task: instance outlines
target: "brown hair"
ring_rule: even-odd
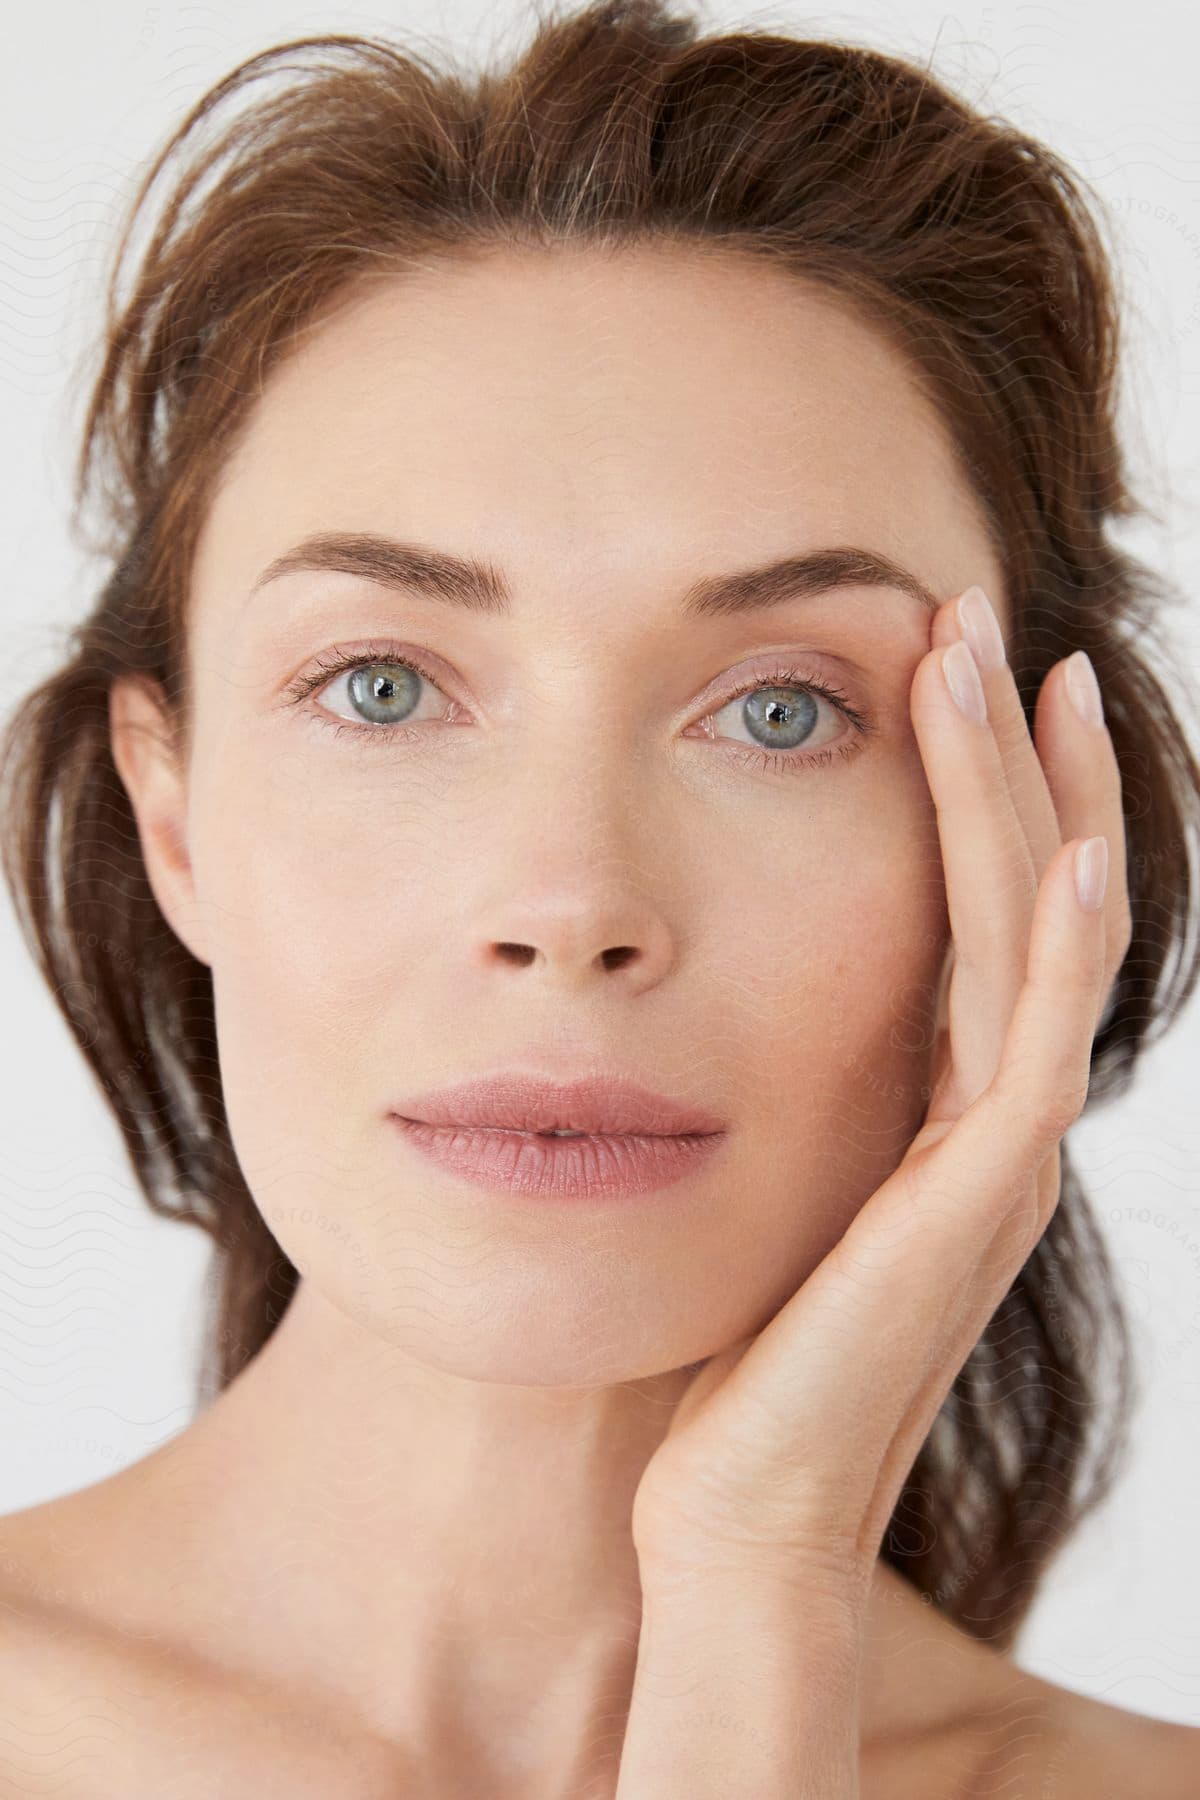
[[[1135,513],[1113,420],[1118,324],[1107,258],[1082,183],[1041,143],[969,109],[920,69],[866,49],[754,31],[702,37],[695,17],[653,0],[613,0],[563,16],[540,13],[534,40],[508,69],[466,76],[378,38],[328,36],[297,40],[250,58],[202,97],[154,161],[130,207],[110,279],[103,356],[86,418],[77,474],[74,522],[98,498],[112,573],[72,637],[69,659],[26,697],[5,731],[0,764],[4,868],[28,942],[115,1115],[149,1206],[208,1232],[218,1249],[202,1398],[224,1387],[269,1338],[297,1286],[297,1271],[263,1222],[234,1156],[220,1089],[211,977],[166,924],[149,887],[132,810],[111,756],[107,694],[116,677],[139,674],[161,685],[180,744],[190,736],[185,625],[190,557],[213,485],[270,367],[364,276],[505,247],[672,242],[758,256],[828,287],[898,342],[947,423],[1000,554],[1012,611],[1010,658],[1028,716],[1052,662],[1076,646],[1096,665],[1123,778],[1133,936],[1093,1046],[1090,1104],[1125,1091],[1142,1048],[1169,1026],[1194,988],[1200,957],[1185,950],[1192,884],[1187,843],[1200,811],[1200,770],[1150,658],[1159,613],[1179,597],[1158,575],[1112,544],[1111,522]],[[1050,1223],[961,1372],[908,1477],[880,1553],[967,1631],[1009,1649],[1052,1554],[1109,1488],[1125,1449],[1132,1383],[1128,1326],[1101,1240],[1064,1145],[1062,1197]],[[144,202],[171,158],[182,164],[125,299],[117,291]],[[290,79],[237,111],[253,86],[282,71]]]

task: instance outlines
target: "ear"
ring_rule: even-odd
[[[171,929],[193,956],[207,965],[210,961],[187,841],[187,790],[185,770],[180,768],[168,721],[168,711],[160,685],[145,676],[125,676],[113,683],[109,695],[110,742],[114,762],[135,816],[148,878],[155,898]]]

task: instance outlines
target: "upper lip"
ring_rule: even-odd
[[[724,1122],[704,1109],[668,1097],[615,1072],[592,1074],[566,1083],[524,1072],[506,1071],[396,1101],[389,1110],[402,1118],[443,1126],[503,1128],[521,1130],[568,1130],[607,1135],[707,1135],[725,1130]]]

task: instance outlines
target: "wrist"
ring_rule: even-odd
[[[687,1562],[678,1557],[651,1559],[638,1559],[643,1611],[667,1625],[694,1615],[699,1622],[720,1617],[733,1624],[741,1618],[793,1639],[799,1630],[812,1642],[827,1642],[833,1654],[853,1657],[861,1645],[869,1601],[871,1581],[828,1568],[800,1567],[793,1560],[704,1557]]]
[[[709,1568],[688,1578],[678,1569],[647,1574],[635,1677],[616,1800],[724,1800],[730,1793],[752,1793],[760,1800],[858,1800],[859,1681],[863,1632],[853,1605],[822,1593],[803,1594],[791,1579],[770,1579],[763,1569]]]
[[[767,1683],[781,1676],[793,1690],[799,1684],[808,1698],[842,1702],[858,1694],[864,1640],[864,1611],[853,1594],[798,1583],[789,1577],[771,1578],[765,1571],[729,1568],[685,1575],[677,1571],[643,1579],[640,1640],[648,1655],[691,1656],[698,1662],[725,1660],[748,1679],[760,1670]]]

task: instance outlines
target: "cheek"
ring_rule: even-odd
[[[389,1081],[399,1088],[406,1071],[387,1062],[403,1007],[412,934],[403,925],[423,904],[416,870],[399,881],[384,829],[334,813],[332,825],[314,799],[268,787],[248,793],[244,807],[213,807],[207,816],[201,851],[206,902],[216,923],[211,967],[222,1093],[237,1161],[265,1225],[297,1269],[356,1319],[387,1322],[405,1291],[403,1279],[380,1252],[381,1223],[395,1210],[394,1182],[378,1141]],[[423,1048],[422,1034],[413,1030],[406,1046]]]
[[[235,807],[224,796],[240,793],[235,781],[213,786],[197,807],[193,839],[204,915],[212,920],[212,972],[223,1090],[236,1149],[256,1194],[250,1166],[275,1179],[282,1145],[307,1150],[307,1166],[342,1163],[385,1105],[388,1082],[403,1083],[406,1072],[388,1061],[397,1051],[429,1055],[422,1025],[410,1018],[413,971],[429,956],[428,923],[440,918],[439,942],[445,953],[445,916],[431,902],[429,825],[398,804],[361,814],[340,794],[336,805],[318,788],[260,770],[245,783]]]
[[[793,865],[788,886],[756,886],[757,900],[743,912],[731,985],[747,1015],[738,1038],[746,1047],[741,1076],[747,1096],[753,1094],[764,1158],[763,1189],[785,1193],[801,1171],[813,1219],[821,1218],[830,1244],[877,1185],[895,1168],[925,1115],[938,990],[949,930],[939,861],[931,863],[930,832],[937,852],[932,806],[882,815]]]
[[[840,781],[768,805],[765,792],[698,844],[704,808],[635,866],[653,871],[669,928],[691,947],[658,995],[641,995],[657,1044],[668,1030],[687,1031],[713,1091],[727,1100],[741,1139],[718,1205],[710,1194],[683,1235],[669,1212],[637,1215],[637,1258],[623,1235],[611,1260],[566,1241],[508,1242],[483,1213],[467,1261],[489,1276],[445,1283],[443,1215],[423,1191],[406,1191],[379,1146],[379,1112],[415,1071],[473,1061],[469,1021],[453,1005],[480,965],[458,977],[497,881],[519,883],[536,845],[493,822],[466,821],[451,789],[376,775],[347,798],[347,777],[305,755],[249,765],[240,787],[226,760],[196,797],[193,838],[200,901],[213,928],[212,968],[223,1088],[236,1154],[266,1224],[294,1263],[357,1318],[448,1354],[466,1342],[492,1367],[498,1292],[515,1322],[505,1343],[525,1344],[531,1307],[544,1321],[546,1367],[589,1369],[579,1319],[608,1318],[612,1342],[638,1344],[647,1370],[705,1356],[767,1318],[834,1243],[902,1155],[919,1124],[947,922],[932,802],[913,769],[898,782],[894,760],[872,783]],[[431,1257],[427,1293],[412,1271],[413,1255]]]
[[[227,751],[213,745],[198,767],[219,770],[197,794],[194,841],[213,933],[213,970],[230,1068],[264,1104],[321,1109],[333,1094],[341,1107],[376,1108],[380,1058],[420,1043],[453,986],[451,934],[464,940],[483,926],[470,912],[486,903],[485,869],[515,884],[536,849],[535,839],[497,830],[497,813],[470,819],[453,783],[408,779],[391,764],[361,764],[345,749],[289,745],[274,755],[245,754],[252,771],[238,788]],[[794,1081],[832,1101],[835,1134],[852,1133],[854,1101],[913,1101],[929,1039],[928,1011],[944,955],[946,917],[933,805],[916,754],[879,756],[873,767],[793,778],[793,791],[759,787],[732,826],[728,815],[697,850],[706,815],[699,801],[660,852],[664,893],[706,967],[681,976],[681,991],[701,996],[718,1082],[734,1104],[754,1105],[778,1085],[782,1106]]]

